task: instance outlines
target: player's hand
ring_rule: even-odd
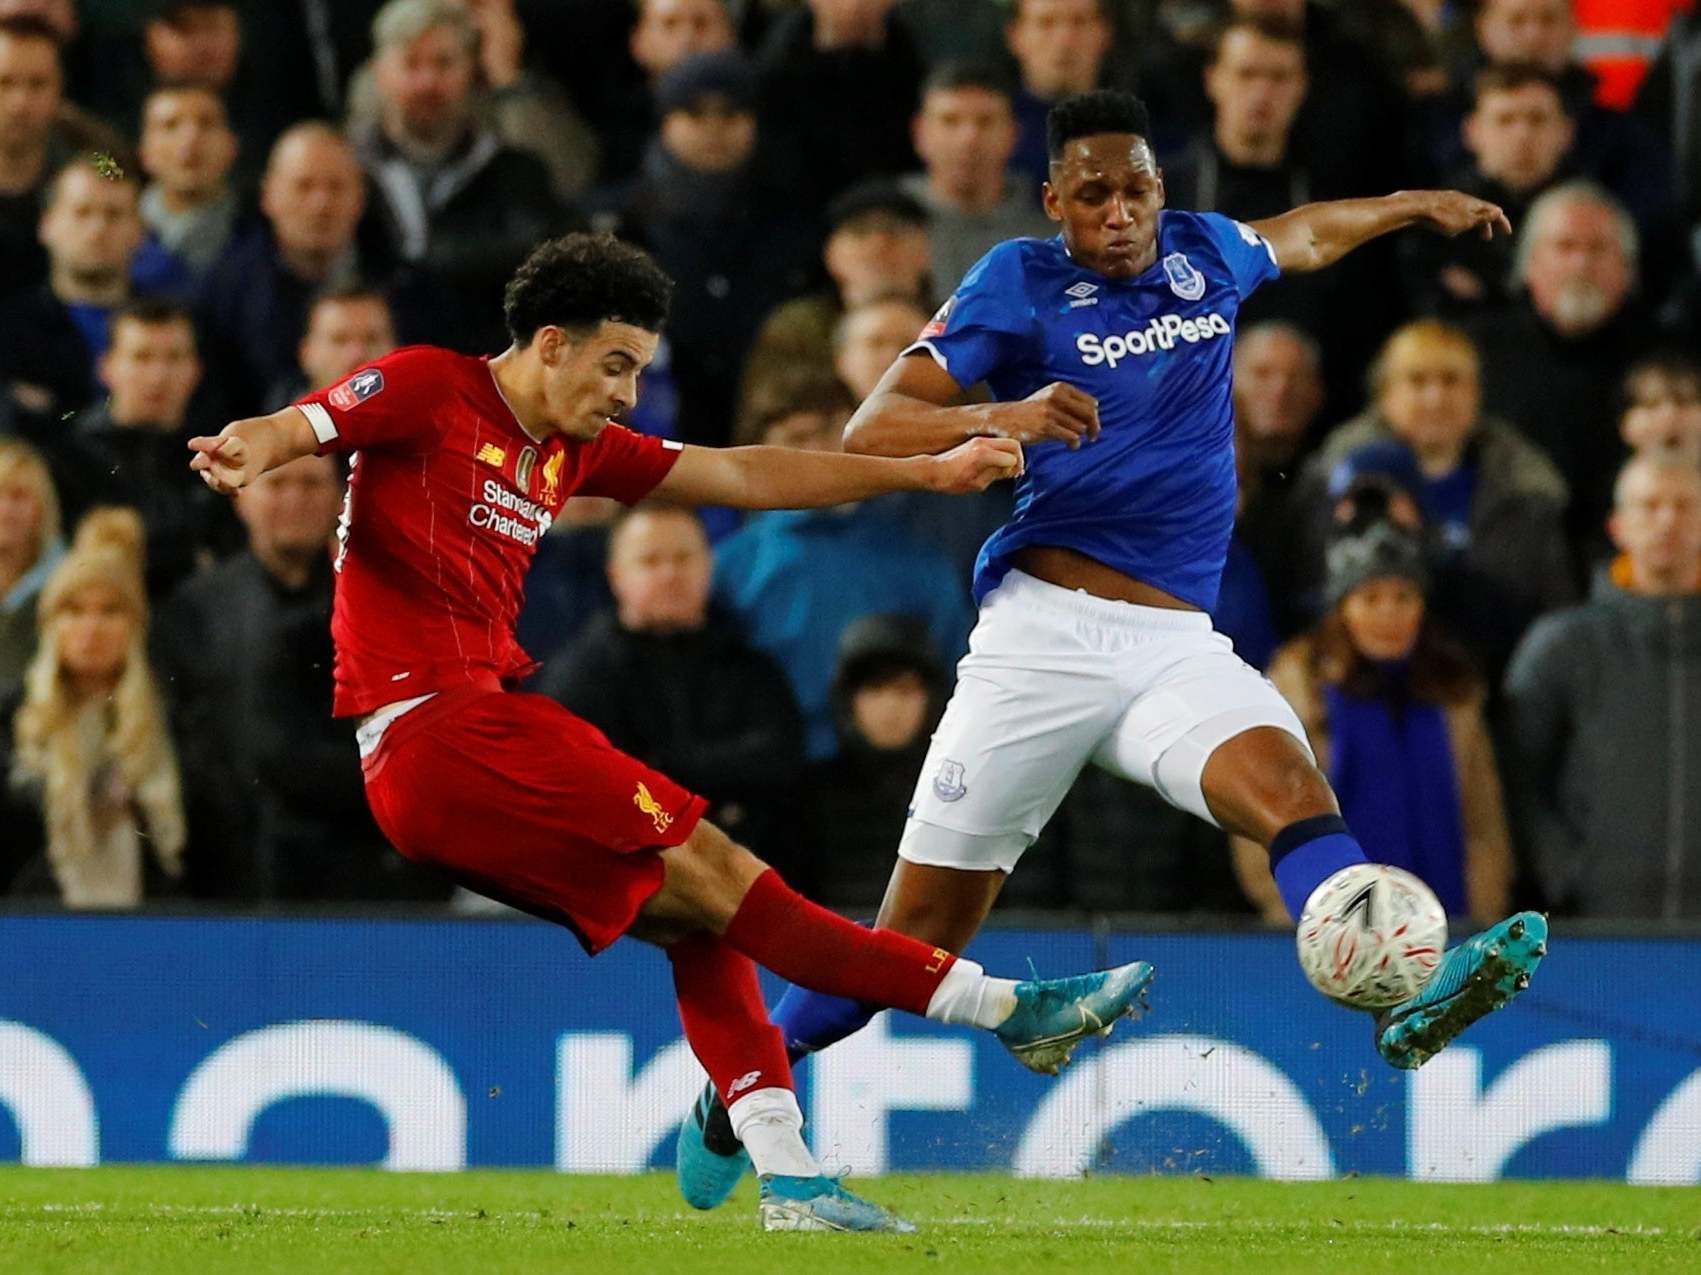
[[[254,466],[253,449],[240,435],[227,432],[215,437],[196,436],[188,441],[188,446],[193,453],[189,467],[199,474],[209,487],[223,495],[231,495],[252,481],[259,473]]]
[[[987,413],[992,435],[1026,444],[1060,440],[1073,448],[1097,438],[1100,428],[1097,399],[1075,386],[1055,381],[1020,401],[993,405]]]
[[[1418,200],[1417,224],[1450,237],[1471,229],[1479,229],[1483,239],[1492,239],[1497,230],[1510,235],[1513,227],[1503,209],[1488,201],[1456,191],[1420,191],[1411,193]]]
[[[1010,439],[976,437],[940,455],[926,458],[929,465],[926,485],[928,489],[948,494],[967,494],[981,491],[997,480],[1018,476],[1023,471],[1022,445]]]

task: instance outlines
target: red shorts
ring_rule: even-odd
[[[477,892],[571,929],[593,955],[625,933],[664,880],[660,850],[686,841],[708,803],[611,745],[603,733],[547,697],[468,686],[443,692],[390,723],[375,752],[363,761],[367,796],[380,828],[405,857],[445,872]]]

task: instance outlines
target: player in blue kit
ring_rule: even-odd
[[[1511,229],[1500,207],[1454,191],[1421,192],[1312,204],[1248,225],[1217,214],[1167,210],[1144,105],[1126,93],[1097,92],[1064,99],[1049,115],[1051,169],[1043,200],[1061,235],[1002,243],[984,257],[865,401],[847,428],[848,449],[895,456],[940,452],[978,434],[1017,439],[1028,447],[1013,518],[982,547],[973,584],[981,614],[917,786],[878,925],[960,951],[978,930],[1007,877],[1088,762],[1155,789],[1167,802],[1268,847],[1275,879],[1295,919],[1314,889],[1338,870],[1365,860],[1287,702],[1211,625],[1236,508],[1231,365],[1236,314],[1245,297],[1280,274],[1322,269],[1371,239],[1408,226],[1489,235]],[[1473,1022],[1522,991],[1545,949],[1545,918],[1522,912],[1452,950],[1420,994],[1377,1015],[1376,1046],[1392,1066],[1416,1068]],[[735,1186],[744,1165],[711,1088],[685,1121],[678,1146],[681,1189],[692,1204],[710,1208]],[[872,1008],[792,988],[774,1013],[795,1057],[826,1047],[867,1023]],[[994,401],[967,404],[968,390],[984,382]]]

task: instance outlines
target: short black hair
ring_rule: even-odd
[[[0,18],[0,35],[20,40],[37,40],[49,43],[62,53],[64,42],[59,33],[53,26],[41,18],[21,15]]]
[[[154,327],[170,324],[184,324],[196,335],[193,315],[187,306],[169,297],[155,295],[136,298],[118,307],[112,314],[109,321],[109,330],[115,334],[120,324],[127,321],[146,327]]]
[[[1150,130],[1149,112],[1144,102],[1132,93],[1116,90],[1098,90],[1064,98],[1051,108],[1047,117],[1047,138],[1049,158],[1054,161],[1060,159],[1067,144],[1078,138],[1098,135],[1126,133],[1148,138]]]
[[[1015,86],[1010,75],[996,64],[970,60],[952,60],[941,63],[927,76],[922,85],[922,99],[931,93],[978,89],[1001,96],[1013,102],[1015,94]]]
[[[667,323],[674,283],[647,252],[610,234],[576,232],[539,244],[515,273],[505,290],[504,313],[509,331],[517,345],[528,345],[539,328],[551,325],[580,330],[594,329],[604,321],[626,323],[658,334]]]

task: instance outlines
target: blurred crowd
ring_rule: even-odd
[[[1701,918],[1701,15],[1690,0],[243,0],[0,0],[0,894],[110,908],[163,898],[255,902],[444,899],[449,888],[394,855],[367,814],[352,729],[330,718],[332,556],[345,476],[331,458],[294,461],[226,503],[189,474],[184,439],[281,406],[404,343],[499,351],[503,283],[537,240],[591,226],[643,243],[679,283],[672,321],[630,424],[691,443],[835,449],[851,412],[980,255],[1002,239],[1054,233],[1040,206],[1048,105],[1095,86],[1133,89],[1149,102],[1170,205],[1258,219],[1307,201],[1447,184],[1504,205],[1515,236],[1451,241],[1410,232],[1372,244],[1329,272],[1277,281],[1244,306],[1235,360],[1241,511],[1215,622],[1289,697],[1371,857],[1412,867],[1462,917],[1527,905],[1616,918]],[[1012,508],[1007,488],[966,499],[900,495],[833,510],[755,515],[574,500],[538,549],[520,638],[544,666],[531,682],[715,804],[712,816],[824,902],[862,912],[879,903],[918,768],[973,620],[968,584],[978,545]],[[1004,894],[1017,907],[1284,915],[1262,853],[1089,769]]]

